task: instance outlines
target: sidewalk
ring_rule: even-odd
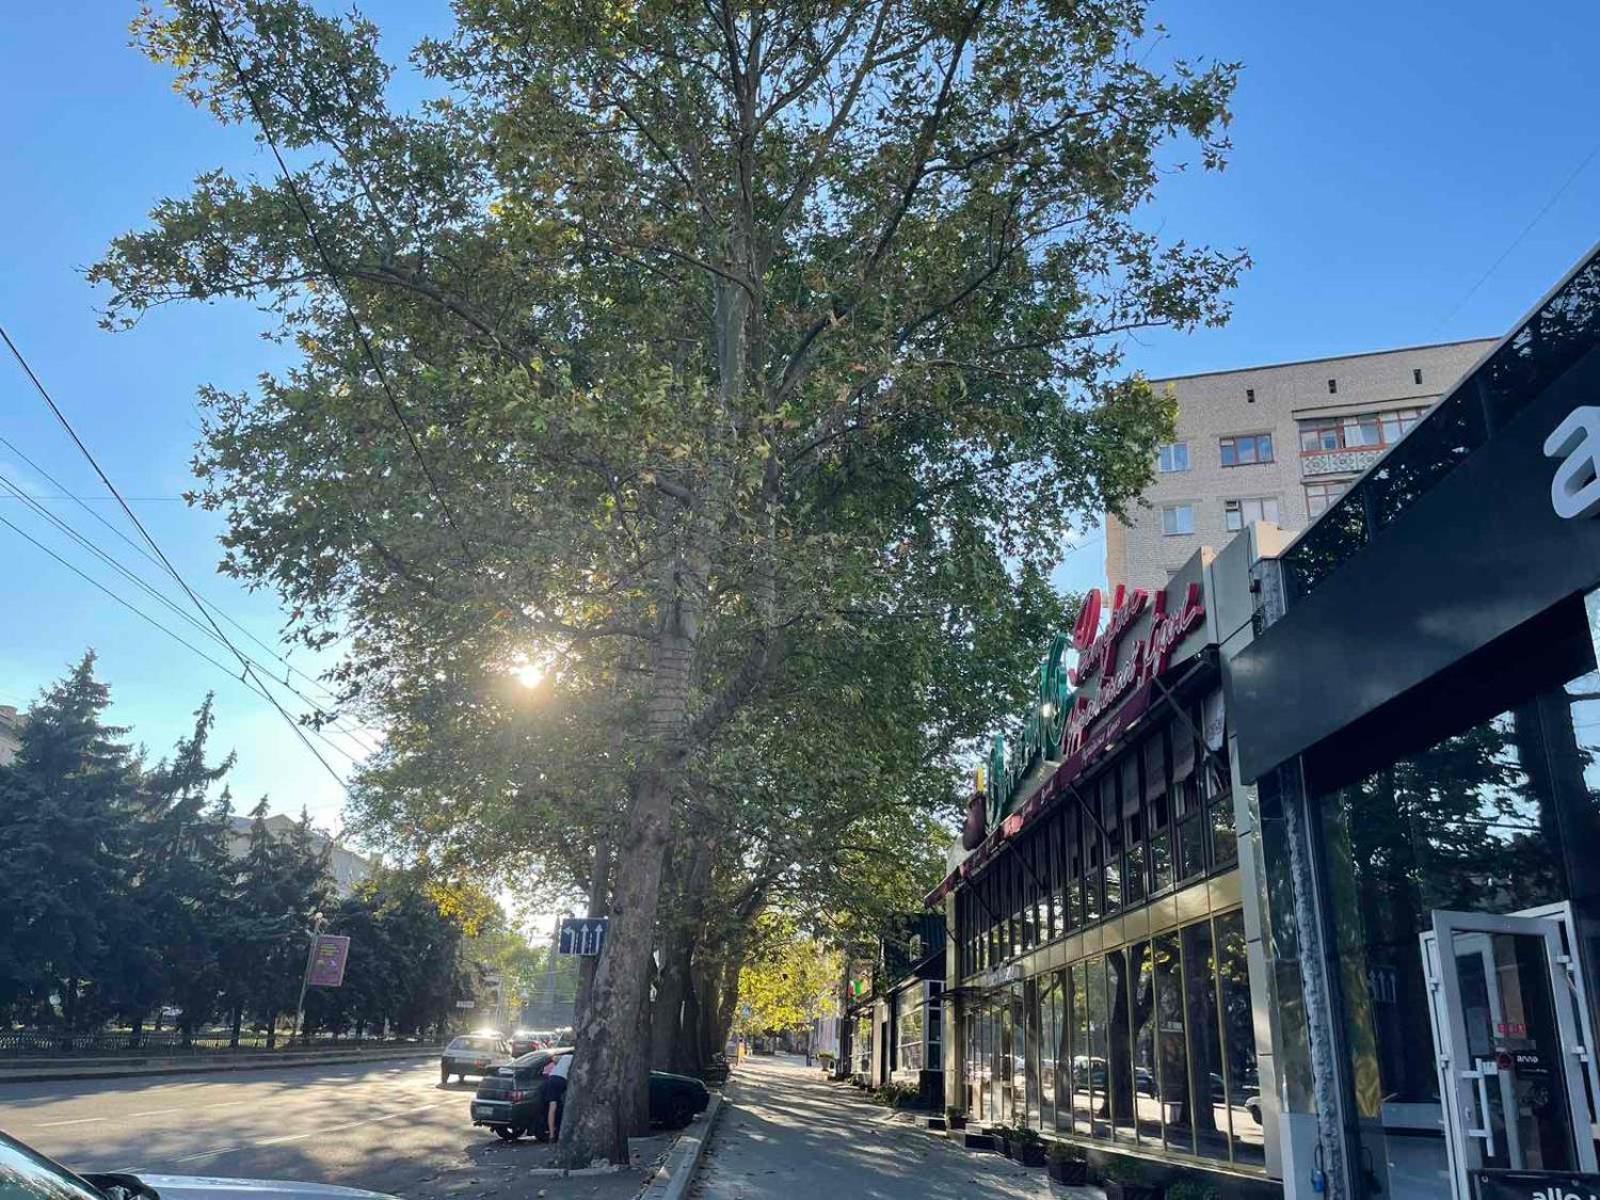
[[[896,1118],[898,1114],[862,1099],[851,1087],[824,1082],[819,1069],[803,1067],[800,1058],[747,1058],[734,1072],[725,1093],[727,1105],[690,1195],[698,1200],[852,1200],[859,1197],[895,1200],[1104,1200],[1098,1188],[1070,1188],[1051,1183],[1043,1169],[1024,1168],[996,1154],[971,1152]]]

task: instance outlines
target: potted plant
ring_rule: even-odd
[[[952,1130],[964,1130],[967,1123],[965,1115],[956,1106],[950,1106],[946,1108],[945,1116],[947,1127]]]
[[[1058,1141],[1051,1144],[1047,1157],[1047,1167],[1050,1178],[1063,1184],[1080,1186],[1088,1184],[1088,1163],[1081,1150],[1067,1143]]]
[[[1104,1169],[1104,1189],[1108,1200],[1164,1200],[1164,1190],[1161,1185],[1153,1181],[1149,1166],[1137,1159],[1119,1157],[1111,1160]]]
[[[1046,1165],[1046,1157],[1043,1138],[1036,1130],[1026,1127],[1019,1127],[1013,1131],[1009,1146],[1010,1156],[1024,1166],[1040,1167]]]
[[[1011,1127],[1002,1124],[990,1127],[988,1131],[994,1142],[995,1149],[1000,1153],[1009,1157],[1010,1153],[1009,1143],[1013,1131]]]

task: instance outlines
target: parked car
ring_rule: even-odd
[[[519,1057],[546,1046],[545,1035],[537,1031],[519,1028],[514,1030],[509,1039],[512,1057]]]
[[[448,1083],[451,1075],[455,1075],[463,1081],[470,1075],[483,1076],[489,1073],[490,1068],[512,1057],[510,1043],[497,1035],[463,1035],[453,1039],[442,1052],[440,1065],[441,1083]]]
[[[504,1140],[513,1140],[530,1134],[542,1142],[548,1137],[548,1109],[542,1098],[545,1065],[554,1057],[572,1052],[567,1048],[537,1050],[496,1068],[483,1078],[470,1108],[473,1125],[487,1127]],[[652,1070],[649,1079],[649,1112],[651,1123],[670,1129],[682,1129],[709,1106],[709,1093],[701,1080]]]
[[[0,1133],[0,1192],[10,1200],[394,1200],[383,1194],[354,1188],[313,1183],[154,1174],[139,1172],[93,1173],[79,1175],[4,1133]]]

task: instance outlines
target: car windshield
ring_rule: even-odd
[[[105,1200],[101,1194],[54,1162],[0,1133],[0,1200]]]
[[[499,1050],[499,1044],[496,1039],[485,1037],[458,1037],[450,1043],[448,1049],[493,1052]]]

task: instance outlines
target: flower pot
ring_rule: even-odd
[[[957,1130],[964,1130],[967,1125],[967,1119],[963,1114],[947,1118],[948,1129]]]
[[[1048,1162],[1049,1178],[1064,1184],[1082,1186],[1088,1184],[1088,1163],[1082,1159],[1053,1159]]]
[[[1032,1167],[1041,1167],[1046,1165],[1047,1158],[1044,1146],[1037,1143],[1015,1146],[1013,1156],[1021,1165]]]

